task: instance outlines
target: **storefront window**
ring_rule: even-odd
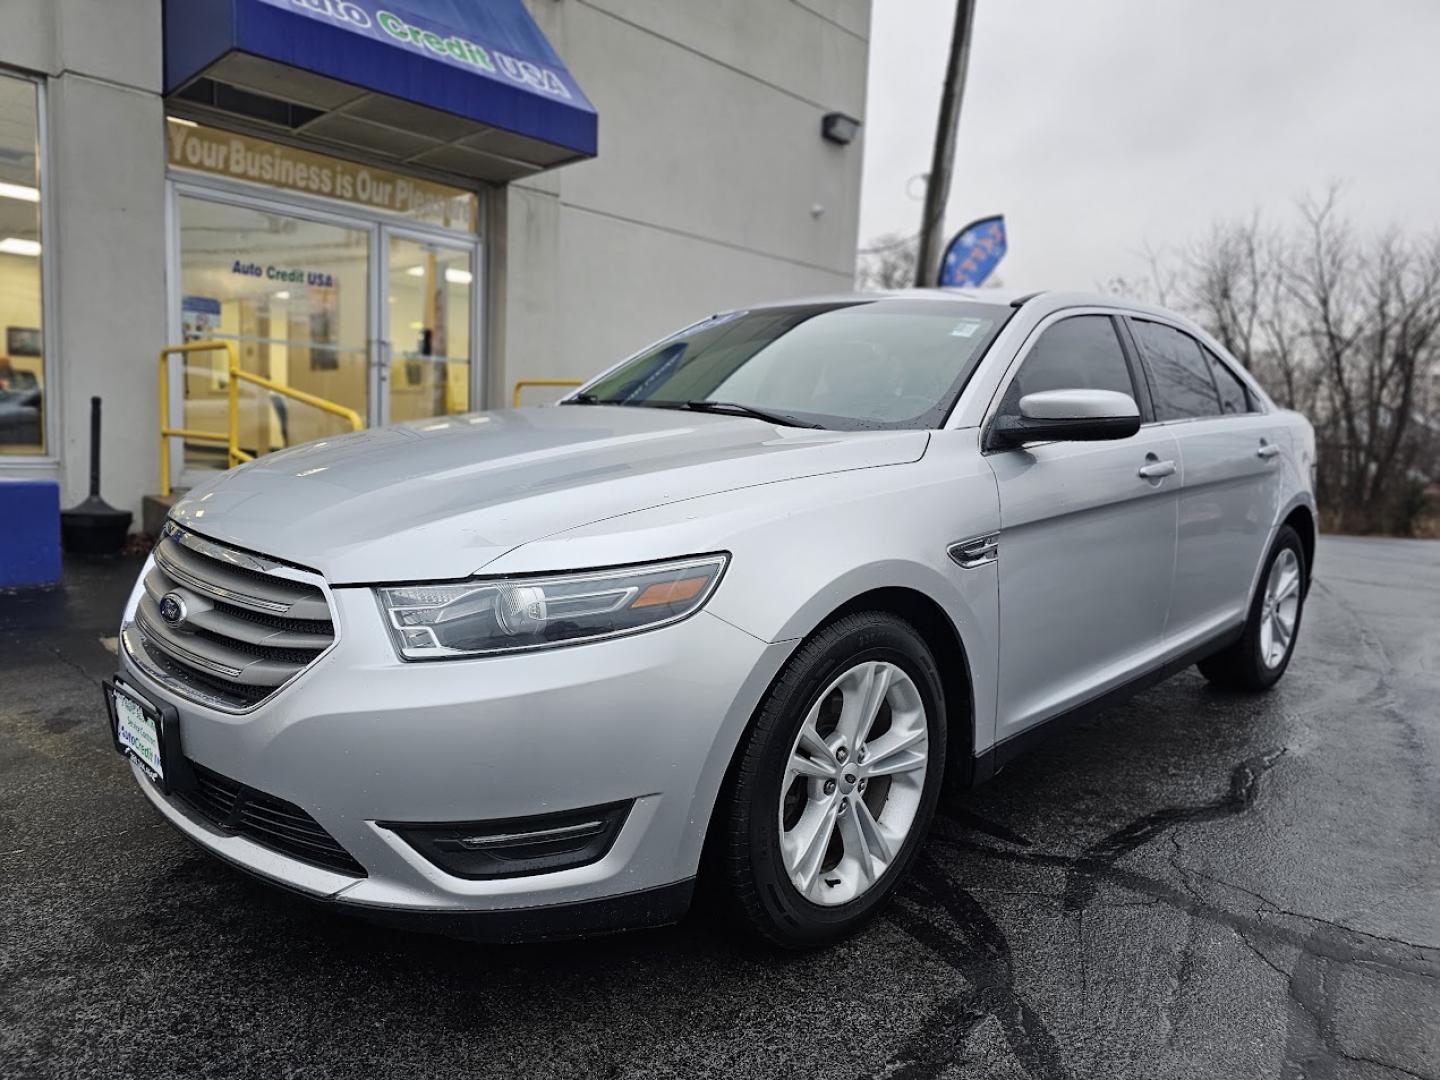
[[[185,341],[216,340],[234,345],[240,368],[269,382],[237,379],[239,448],[254,456],[348,430],[348,423],[312,403],[314,398],[352,410],[367,424],[436,418],[471,409],[475,350],[478,197],[474,192],[171,118],[168,125],[179,229],[179,309]],[[186,440],[185,465],[188,469],[224,467],[230,422],[227,353],[188,353],[171,392],[183,402],[183,427],[222,438]],[[201,172],[224,177],[219,185]],[[311,403],[286,391],[302,391]]]
[[[179,200],[183,328],[187,340],[214,339],[235,343],[241,369],[367,415],[367,378],[369,231],[186,196]],[[239,444],[248,453],[259,454],[345,430],[333,416],[245,381],[240,388]],[[223,434],[227,430],[228,386],[225,352],[187,357],[184,384],[184,428]],[[187,442],[187,466],[222,464],[225,446],[211,442]]]
[[[37,86],[29,81],[0,75],[0,331],[4,335],[0,342],[0,456],[40,456],[46,453],[45,431],[46,387],[44,364],[41,257],[41,196]]]

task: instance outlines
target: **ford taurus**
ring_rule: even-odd
[[[943,784],[979,783],[1056,725],[1192,664],[1224,688],[1261,692],[1281,678],[1293,653],[1315,552],[1314,433],[1302,416],[1280,409],[1212,337],[1178,315],[1111,297],[986,291],[864,295],[760,306],[713,316],[638,352],[551,407],[486,412],[378,429],[282,450],[218,476],[179,500],[124,612],[118,676],[106,686],[111,729],[143,792],[175,828],[229,863],[309,897],[373,917],[482,938],[548,937],[675,921],[688,909],[698,880],[751,930],[782,947],[815,946],[856,930],[890,897],[921,845]]]

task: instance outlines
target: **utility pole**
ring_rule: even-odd
[[[943,238],[945,208],[949,197],[956,142],[956,135],[968,65],[970,42],[976,0],[957,0],[951,46],[937,124],[931,168],[928,176],[916,264],[916,286],[930,286],[936,283]]]

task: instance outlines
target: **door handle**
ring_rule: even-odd
[[[1155,460],[1141,467],[1138,471],[1138,477],[1148,480],[1156,480],[1173,475],[1176,471],[1176,463],[1172,460],[1159,461]]]
[[[1280,453],[1280,447],[1262,440],[1260,445],[1256,452],[1257,456],[1262,459],[1269,459],[1274,457]]]

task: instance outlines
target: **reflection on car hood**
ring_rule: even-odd
[[[481,413],[365,431],[277,452],[211,480],[184,496],[171,512],[176,521],[213,538],[318,570],[335,584],[466,577],[517,545],[606,518],[711,493],[826,473],[917,461],[929,439],[926,431],[834,432],[779,427],[749,418],[619,406],[564,406]]]

